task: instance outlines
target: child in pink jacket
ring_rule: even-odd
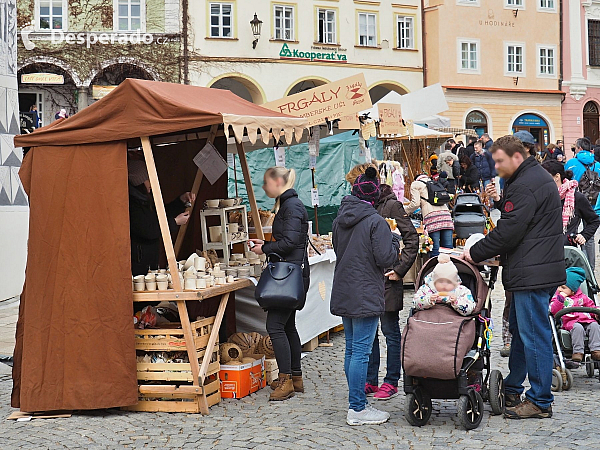
[[[567,314],[562,317],[562,324],[564,329],[569,331],[571,335],[573,349],[572,360],[576,362],[582,362],[584,354],[584,342],[586,333],[589,338],[588,346],[591,352],[592,359],[597,361],[600,360],[600,326],[596,320],[596,315],[587,313],[576,312]],[[587,307],[596,308],[595,303],[581,291],[580,286],[585,279],[585,271],[581,268],[576,267],[567,269],[567,280],[565,285],[559,286],[556,293],[550,303],[550,311],[553,315],[564,308],[580,306]]]

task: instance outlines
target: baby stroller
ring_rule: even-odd
[[[571,361],[565,362],[565,356],[571,358],[573,351],[570,331],[562,329],[562,317],[567,314],[577,312],[591,313],[600,315],[600,309],[583,307],[562,308],[555,316],[549,315],[554,340],[555,360],[555,367],[553,371],[552,386],[553,391],[569,390],[573,383],[573,377],[570,368],[580,367],[577,363]],[[598,305],[598,294],[600,290],[593,271],[584,253],[578,247],[564,246],[566,267],[579,267],[585,270],[586,280],[580,287],[583,292]],[[600,361],[592,361],[587,338],[585,340],[584,360],[587,376],[593,378],[596,369],[600,369]],[[600,370],[598,377],[600,382]]]
[[[472,193],[457,195],[453,211],[455,231],[457,239],[467,239],[472,235],[478,233],[484,234],[487,219],[484,211],[485,207],[482,202],[478,194]]]
[[[478,269],[465,261],[455,258],[450,258],[457,268],[463,285],[469,288],[478,303],[471,316],[461,316],[448,305],[438,304],[429,309],[420,311],[411,310],[402,338],[402,365],[404,373],[405,417],[412,426],[424,426],[432,415],[432,399],[458,399],[458,419],[466,430],[476,429],[482,421],[485,400],[489,402],[494,414],[502,414],[504,410],[504,381],[500,371],[490,369],[489,329],[491,304],[490,298],[499,268],[492,267],[489,284],[486,285]],[[431,258],[422,268],[417,278],[416,286],[422,285],[425,278],[438,263],[437,258]]]

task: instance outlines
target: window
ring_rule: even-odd
[[[556,66],[555,47],[538,46],[538,75],[544,77],[555,77],[556,73]]]
[[[63,0],[39,0],[39,16],[38,25],[40,30],[66,30],[66,5],[63,4]]]
[[[524,0],[505,0],[505,7],[510,8],[524,8]]]
[[[233,38],[233,4],[229,3],[210,3],[210,37],[221,38]]]
[[[280,40],[294,40],[294,7],[292,6],[274,5],[274,38]]]
[[[398,43],[397,48],[402,49],[414,49],[414,18],[411,16],[397,16]]]
[[[555,0],[539,0],[539,9],[542,10],[549,10],[554,11],[555,9]]]
[[[120,31],[136,31],[138,30],[143,31],[142,22],[142,0],[118,0],[117,5],[117,29]]]
[[[373,47],[377,46],[377,37],[376,18],[376,14],[372,13],[364,13],[362,12],[358,14],[359,24],[359,45],[364,46],[369,46]]]
[[[334,10],[325,9],[317,8],[318,16],[318,42],[323,43],[329,44],[333,44],[337,43],[336,36],[336,11]]]
[[[457,5],[464,6],[480,6],[480,0],[456,0]]]
[[[588,20],[588,36],[589,58],[589,65],[594,66],[600,66],[600,20]]]
[[[524,74],[524,46],[519,44],[508,44],[506,48],[506,74]]]
[[[458,65],[458,71],[465,73],[479,73],[479,40],[466,40],[460,39],[458,42],[458,52],[459,56]]]

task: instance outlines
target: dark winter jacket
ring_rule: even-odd
[[[580,233],[587,241],[593,238],[597,229],[600,225],[600,218],[596,213],[584,194],[578,191],[575,191],[575,208],[573,216],[569,222],[564,238],[564,245],[570,245],[568,237],[571,234],[578,234],[578,228],[582,220],[584,224],[584,228]],[[564,205],[564,200],[562,202]]]
[[[475,153],[474,144],[472,143],[465,147],[460,149],[458,154],[459,160],[463,156],[465,155],[470,158]]]
[[[552,176],[540,166],[534,157],[528,157],[505,183],[504,196],[495,206],[502,212],[496,228],[489,233],[486,238],[476,243],[470,250],[471,256],[476,263],[500,254],[503,269],[503,284],[506,291],[515,291],[554,288],[565,283],[566,279],[564,256],[562,225],[562,208],[559,194]]]
[[[286,261],[300,265],[304,264],[303,274],[305,291],[307,293],[310,280],[310,270],[306,248],[308,241],[308,215],[306,209],[294,189],[289,189],[279,196],[280,204],[280,208],[274,219],[272,227],[272,237],[274,241],[265,243],[261,250],[266,254],[274,253],[278,255]]]
[[[460,186],[472,192],[479,189],[479,183],[480,177],[478,169],[475,165],[471,164],[466,170],[461,170],[462,175],[460,181]]]
[[[354,196],[347,196],[342,200],[338,215],[333,223],[333,244],[337,259],[332,288],[330,308],[332,314],[343,317],[357,318],[379,316],[385,311],[384,302],[384,277],[385,269],[394,266],[398,258],[399,248],[399,237],[391,232],[386,222],[369,203],[363,201]]]
[[[483,148],[484,150],[489,152],[493,144],[493,140],[491,139],[489,139],[483,146]]]
[[[399,277],[403,278],[413,265],[417,256],[419,240],[418,234],[408,215],[405,211],[402,203],[398,201],[394,193],[390,194],[380,199],[376,206],[378,214],[385,218],[392,218],[396,220],[397,227],[402,236],[403,247],[401,251],[400,257],[392,267]],[[395,312],[403,309],[403,283],[402,279],[398,281],[390,281],[386,276],[385,283],[385,311]]]
[[[485,181],[490,180],[496,176],[495,164],[493,160],[492,156],[490,152],[485,151],[480,155],[475,152],[471,157],[471,161],[474,166],[476,166],[479,172],[481,180]]]
[[[159,261],[159,253],[161,244],[161,233],[157,214],[152,197],[129,184],[129,202],[130,224],[131,254],[132,274],[137,275],[146,274],[149,269],[157,269]],[[174,218],[181,213],[185,211],[185,205],[178,197],[172,202],[165,205],[165,208],[170,230],[175,230],[177,227]]]

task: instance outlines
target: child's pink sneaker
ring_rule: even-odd
[[[378,386],[369,384],[370,383],[366,383],[365,386],[365,392],[367,396],[372,396],[379,391],[379,390]]]
[[[398,388],[388,383],[383,383],[374,396],[374,400],[388,400],[398,395]]]

